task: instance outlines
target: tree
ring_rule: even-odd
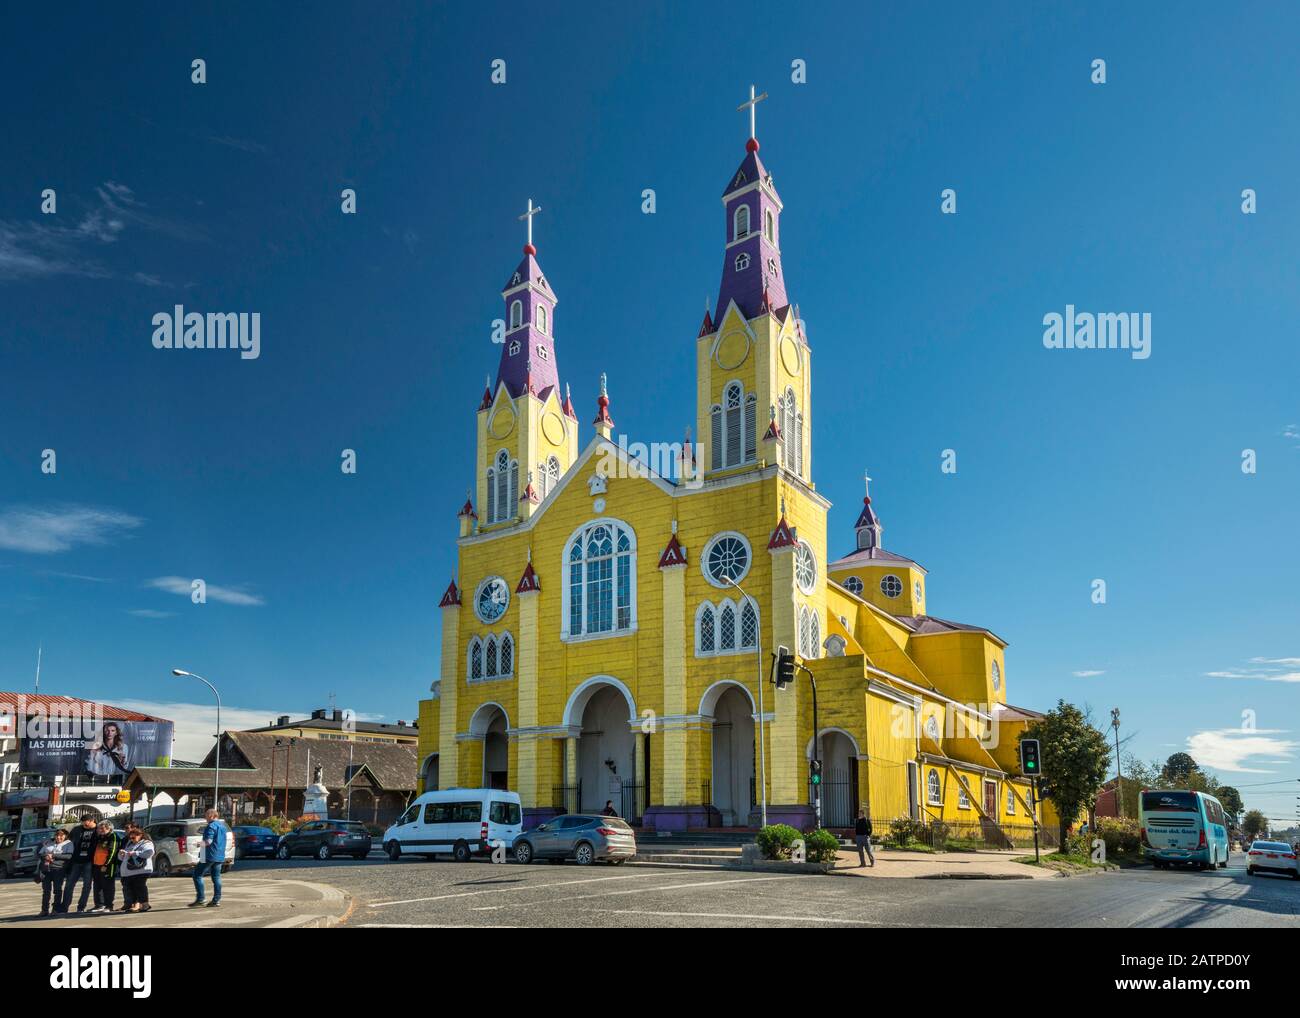
[[[1244,808],[1244,804],[1239,792],[1234,786],[1223,786],[1218,788],[1215,794],[1227,813],[1231,815],[1234,819],[1239,816]]]
[[[1162,777],[1173,785],[1180,787],[1199,771],[1199,766],[1191,756],[1183,751],[1171,755],[1167,760],[1162,770]]]
[[[1267,818],[1260,810],[1251,810],[1245,814],[1242,820],[1241,827],[1243,833],[1248,840],[1255,840],[1266,834],[1268,829]]]
[[[1056,708],[1028,726],[1025,737],[1039,739],[1043,770],[1039,783],[1041,795],[1052,800],[1060,820],[1060,843],[1064,849],[1068,830],[1083,809],[1093,810],[1098,790],[1108,773],[1110,754],[1105,735],[1091,724],[1088,715],[1078,707],[1060,700]]]

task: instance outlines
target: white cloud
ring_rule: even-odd
[[[1072,676],[1083,678],[1099,676],[1105,674],[1105,670],[1081,670],[1072,672]]]
[[[202,761],[214,744],[214,734],[217,730],[215,702],[199,703],[119,699],[113,698],[113,705],[173,721],[175,728],[174,758],[194,762]],[[227,731],[238,731],[264,727],[275,722],[278,717],[288,714],[293,720],[302,720],[310,717],[310,711],[296,712],[286,709],[241,708],[223,704],[221,712],[221,729]],[[382,721],[383,715],[357,712],[354,718],[359,721]],[[198,685],[197,680],[176,676],[176,683],[186,682]]]
[[[174,617],[176,613],[151,609],[130,609],[127,613],[133,616],[150,619],[160,619]]]
[[[175,728],[174,758],[195,762],[201,761],[212,748],[216,729],[216,703],[197,703],[112,699],[114,705],[160,717],[174,722]],[[223,704],[221,712],[221,726],[223,730],[241,730],[265,726],[289,711],[241,708]],[[197,684],[195,680],[185,678],[183,681]]]
[[[1284,762],[1289,765],[1300,746],[1300,741],[1276,738],[1277,735],[1288,734],[1285,730],[1220,729],[1199,732],[1187,737],[1186,750],[1201,766],[1215,770],[1267,774],[1276,772],[1252,764]]]
[[[1207,677],[1230,679],[1240,679],[1290,683],[1300,683],[1300,671],[1285,671],[1284,668],[1300,664],[1300,659],[1292,658],[1280,658],[1270,659],[1257,657],[1250,659],[1251,663],[1261,666],[1255,668],[1218,670],[1205,673]]]
[[[205,582],[207,600],[243,606],[259,606],[265,603],[263,598],[238,587],[227,587]],[[178,576],[163,576],[146,581],[146,586],[189,598],[193,590],[193,580]]]
[[[0,514],[0,548],[38,554],[46,554],[66,551],[78,545],[100,545],[144,523],[142,519],[116,510],[86,506],[69,505],[53,509],[42,509],[30,507],[13,507]]]

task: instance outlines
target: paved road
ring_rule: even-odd
[[[601,927],[774,926],[1145,927],[1192,926],[1300,928],[1300,883],[1285,878],[1245,876],[1243,857],[1236,856],[1229,869],[1206,872],[1137,869],[1094,876],[1026,881],[913,880],[802,876],[623,866],[582,868],[575,866],[410,861],[246,861],[241,872],[268,878],[310,879],[336,886],[355,898],[345,926],[588,926]]]
[[[222,906],[218,909],[186,907],[194,898],[194,884],[188,876],[150,879],[149,884],[151,911],[141,914],[98,913],[40,918],[39,913],[41,890],[29,877],[0,881],[0,927],[125,930],[142,927],[197,928],[318,927],[331,925],[345,915],[351,903],[344,892],[310,872],[251,873],[242,861],[224,877]],[[119,886],[116,904],[120,907],[122,900]]]

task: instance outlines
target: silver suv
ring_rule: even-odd
[[[622,819],[596,815],[563,815],[534,829],[524,832],[514,840],[513,849],[516,861],[526,864],[536,859],[571,859],[581,865],[588,865],[598,860],[620,864],[636,856],[636,840],[632,828]]]

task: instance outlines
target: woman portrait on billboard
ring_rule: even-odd
[[[105,775],[124,774],[129,772],[129,748],[124,740],[122,726],[115,722],[110,721],[103,723],[100,742],[93,743],[87,748],[86,772],[95,775]]]

